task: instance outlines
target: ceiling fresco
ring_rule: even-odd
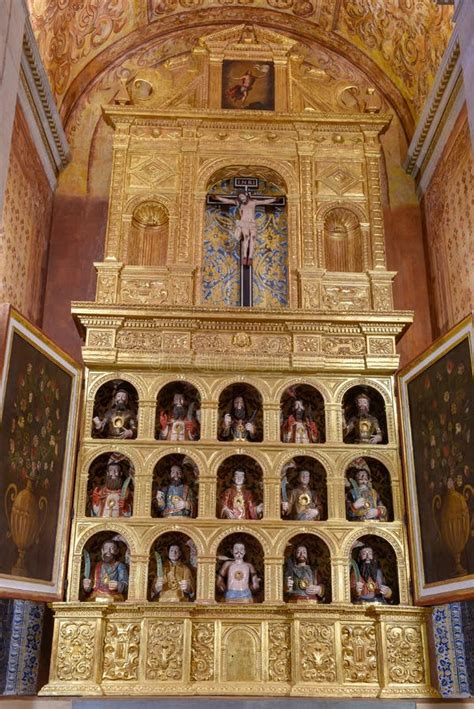
[[[336,52],[364,71],[394,103],[400,103],[398,109],[407,132],[411,132],[416,118],[420,113],[451,32],[452,8],[437,6],[432,0],[29,0],[32,22],[53,90],[65,121],[76,108],[82,93],[98,80],[102,83],[109,68],[121,66],[139,49],[150,53],[155,39],[180,45],[183,34],[203,34],[203,28],[242,21],[258,23]]]

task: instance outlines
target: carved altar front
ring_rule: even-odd
[[[115,105],[104,107],[104,117],[115,130],[112,179],[104,262],[96,264],[98,275],[95,303],[73,303],[73,312],[84,339],[83,355],[87,370],[66,602],[55,604],[55,633],[50,681],[43,694],[188,694],[431,697],[425,611],[411,606],[408,555],[393,379],[398,363],[396,341],[411,322],[411,313],[393,311],[392,284],[394,274],[386,270],[380,175],[380,136],[391,119],[370,85],[357,87],[357,101],[345,101],[347,89],[340,80],[319,85],[317,68],[307,65],[295,40],[257,27],[238,26],[201,39],[192,54],[137,74],[118,91]],[[285,240],[288,255],[277,277],[286,283],[277,305],[243,308],[210,300],[203,275],[209,267],[210,242],[206,195],[228,187],[233,176],[259,179],[272,194],[284,195],[285,213],[265,243],[265,255],[275,264],[274,254]],[[258,544],[262,594],[252,605],[228,605],[215,592],[221,545],[231,535],[246,535]],[[165,603],[154,601],[149,588],[158,571],[153,549],[161,536],[174,534],[190,540],[196,551],[196,592],[193,602]],[[125,601],[98,603],[84,597],[85,551],[98,535],[116,539],[127,548],[128,593]],[[250,457],[261,472],[262,519],[220,519],[216,513],[221,467],[230,456]],[[288,544],[307,535],[326,549],[325,602],[286,603],[283,569]],[[133,510],[129,516],[92,517],[90,513],[91,473],[98,458],[126,461],[133,474]],[[156,512],[156,468],[168,456],[181,456],[197,469],[197,516],[160,517]],[[389,513],[383,520],[350,521],[347,516],[347,471],[354,459],[383,467],[390,492]],[[304,459],[320,467],[324,513],[318,521],[302,522],[282,515],[282,471],[290,461]],[[349,575],[355,547],[367,538],[389,553],[393,602],[354,604]],[[174,442],[157,436],[160,391],[170,384],[192,386],[199,398],[199,438]],[[221,396],[227,387],[251,386],[261,401],[261,440],[220,441],[218,435]],[[136,437],[108,439],[93,436],[99,394],[113,381],[127,384],[137,403]],[[304,444],[282,442],[281,421],[285,392],[311,386],[321,399],[319,442]],[[225,63],[247,61],[271,68],[273,83],[258,106],[222,108]],[[351,443],[343,435],[350,393],[369,392],[383,414],[383,437],[376,443]],[[257,249],[255,263],[263,290],[274,287]],[[225,274],[216,267],[208,281],[220,283]],[[262,210],[255,223],[262,233],[266,217]]]

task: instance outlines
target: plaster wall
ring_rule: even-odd
[[[474,307],[474,158],[467,115],[467,111],[463,109],[456,123],[423,199],[423,206],[426,235],[426,250],[429,273],[429,286],[432,297],[432,309],[434,336],[441,335],[467,315]]]
[[[9,302],[19,309],[24,315],[35,323],[41,325],[42,319],[45,281],[53,198],[53,193],[31,136],[23,112],[17,102],[13,127],[10,155],[4,199],[3,214],[4,237],[0,242],[0,301]]]

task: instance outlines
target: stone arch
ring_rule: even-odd
[[[377,391],[383,398],[387,410],[391,404],[391,392],[389,388],[385,386],[380,382],[370,378],[354,377],[343,382],[337,387],[334,393],[334,402],[342,405],[342,402],[345,394],[352,388],[359,386],[371,387]]]
[[[294,526],[281,530],[274,540],[274,547],[273,552],[275,556],[278,556],[284,559],[284,552],[286,547],[292,538],[304,534],[314,536],[322,540],[327,546],[329,550],[331,558],[337,554],[337,546],[333,537],[323,528],[315,528],[311,526],[301,526],[295,527]]]
[[[94,461],[98,457],[107,453],[119,453],[124,455],[124,457],[128,458],[134,467],[136,473],[142,471],[144,466],[144,460],[141,451],[135,447],[125,448],[122,446],[114,444],[114,439],[105,439],[102,445],[89,449],[83,453],[83,456],[80,461],[80,470],[88,473],[90,467]]]
[[[202,165],[197,175],[196,183],[198,192],[206,194],[207,190],[219,177],[222,172],[229,170],[236,169],[240,167],[263,169],[277,178],[278,182],[275,183],[285,191],[288,197],[292,196],[297,197],[299,188],[298,179],[296,172],[290,168],[282,161],[275,160],[269,157],[262,158],[257,156],[253,156],[251,165],[245,166],[240,165],[228,157],[210,159]]]
[[[209,467],[208,471],[210,475],[217,476],[217,472],[221,465],[227,460],[235,456],[246,456],[255,460],[262,470],[263,478],[267,474],[271,472],[271,464],[262,451],[247,448],[243,446],[237,449],[233,447],[220,452],[209,461]]]
[[[275,460],[273,466],[274,470],[281,471],[284,465],[288,463],[295,457],[307,457],[312,458],[321,464],[325,471],[327,476],[332,475],[337,471],[337,467],[334,463],[334,457],[326,453],[322,449],[318,448],[309,447],[307,448],[294,448],[281,452]]]
[[[275,401],[279,402],[286,389],[293,386],[304,385],[310,386],[318,391],[318,392],[323,398],[325,406],[331,399],[331,393],[326,384],[321,381],[312,381],[310,377],[295,377],[295,378],[287,380],[283,383],[277,383],[271,393]]]
[[[171,217],[175,209],[175,205],[174,201],[170,199],[168,195],[154,192],[149,192],[149,193],[134,195],[127,200],[124,205],[123,216],[131,218],[136,208],[149,201],[162,203],[169,213]]]
[[[259,542],[263,549],[264,555],[271,555],[273,552],[273,542],[272,538],[268,532],[264,530],[238,524],[226,526],[223,528],[218,529],[208,538],[208,554],[216,556],[218,547],[225,538],[237,533],[246,534],[253,537]]]
[[[262,404],[264,406],[269,397],[269,385],[263,380],[251,375],[248,376],[240,375],[241,376],[229,377],[224,380],[218,380],[211,389],[210,393],[211,399],[215,399],[218,400],[225,389],[233,385],[240,386],[248,385],[257,390],[262,399]]]
[[[200,530],[196,529],[192,526],[180,523],[175,517],[172,530],[168,528],[158,529],[156,526],[148,529],[141,539],[142,544],[145,551],[143,552],[149,555],[151,553],[153,544],[162,536],[171,532],[184,534],[192,540],[196,546],[198,557],[205,555],[206,553],[205,539]]]
[[[140,546],[140,541],[135,530],[130,527],[127,523],[122,523],[115,520],[111,521],[103,520],[95,522],[93,527],[88,528],[78,535],[75,545],[74,554],[80,555],[88,541],[95,535],[99,533],[106,532],[114,533],[122,536],[128,545],[131,557],[132,557],[141,551]]]
[[[120,372],[115,372],[112,374],[106,374],[96,379],[89,389],[88,398],[94,401],[97,393],[101,386],[110,382],[117,380],[121,380],[130,384],[136,389],[138,396],[138,402],[143,399],[146,399],[147,389],[146,391],[146,386],[142,378],[128,371],[125,376],[121,376]]]
[[[346,209],[354,213],[361,225],[369,225],[370,221],[367,211],[360,205],[354,202],[345,202],[340,200],[325,203],[318,208],[316,212],[316,222],[317,226],[322,226],[328,213],[336,209]]]
[[[201,398],[201,402],[210,397],[209,388],[204,380],[194,375],[190,372],[189,374],[176,376],[171,374],[161,378],[154,382],[150,390],[151,395],[156,399],[164,387],[174,382],[186,384],[189,384],[197,390]]]
[[[175,444],[167,445],[161,446],[156,446],[155,448],[146,459],[145,462],[143,472],[147,474],[152,474],[156,465],[164,458],[169,455],[183,455],[190,458],[195,463],[199,470],[200,475],[206,467],[207,469],[207,460],[204,454],[195,446],[191,451],[188,446]]]

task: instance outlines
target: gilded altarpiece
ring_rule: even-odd
[[[312,72],[293,39],[255,26],[239,26],[202,37],[194,51],[153,70],[143,70],[121,87],[114,105],[104,106],[104,118],[115,130],[109,212],[104,261],[96,264],[98,279],[95,303],[73,303],[73,313],[85,340],[86,386],[72,534],[67,601],[55,605],[55,631],[50,681],[43,694],[158,694],[432,697],[427,651],[426,610],[412,607],[393,379],[398,363],[395,342],[412,320],[411,312],[394,312],[391,283],[395,274],[386,271],[380,180],[380,137],[391,118],[372,90],[357,107],[345,108],[326,86],[319,102]],[[278,195],[283,206],[278,217],[268,204],[257,215],[256,263],[261,256],[262,234],[273,234],[285,282],[285,297],[256,300],[251,308],[209,298],[209,235],[213,218],[228,226],[233,214],[226,205],[206,212],[209,193],[231,194],[234,178],[257,178],[262,196]],[[127,600],[99,604],[84,597],[85,551],[97,535],[108,535],[125,547],[129,579]],[[292,538],[317,538],[315,549],[326,550],[325,574],[326,596],[319,602],[287,603],[283,568]],[[253,540],[248,547],[262,580],[258,603],[224,604],[215,587],[221,552],[229,536]],[[347,472],[353,461],[373,461],[388,472],[391,487],[390,516],[353,522],[346,517]],[[253,459],[258,467],[259,513],[250,519],[218,519],[218,469],[231,456]],[[187,539],[195,553],[195,594],[179,604],[157,601],[155,578],[161,565],[155,542],[164,534]],[[133,470],[133,512],[129,515],[88,517],[92,462],[104,454]],[[390,549],[391,568],[382,567],[394,588],[393,603],[352,603],[351,598],[353,551],[362,538],[377,541],[373,548]],[[282,513],[282,473],[294,460],[312,459],[325,489],[321,519],[302,521]],[[132,436],[110,440],[90,435],[100,424],[93,407],[101,386],[122,381],[137,394],[138,408]],[[241,105],[221,109],[223,62],[243,62],[254,67],[273,66],[274,110],[251,108],[251,91],[232,91]],[[262,411],[262,441],[218,439],[226,411],[218,411],[221,394],[228,387],[257,391]],[[324,434],[310,443],[283,442],[281,431],[282,402],[298,391],[318,391]],[[166,455],[182,461],[186,484],[199,491],[186,516],[157,516],[154,470]],[[180,440],[165,439],[166,419],[158,401],[161,389],[174,381],[199,393],[199,437],[188,427]],[[351,392],[368,392],[384,411],[384,435],[361,443],[345,442],[346,401]],[[138,216],[140,223],[167,233],[166,260],[158,265],[129,263]],[[342,270],[329,272],[325,250],[329,243]],[[237,77],[246,90],[253,81]],[[191,404],[187,421],[196,418]]]

